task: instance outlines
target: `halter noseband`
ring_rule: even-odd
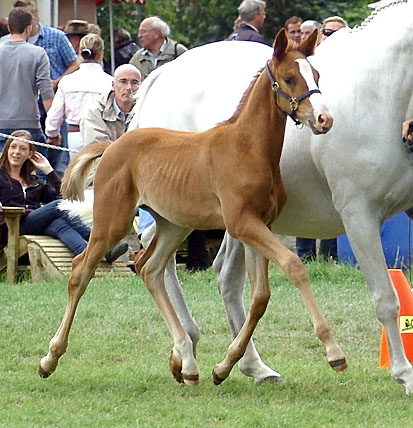
[[[287,115],[294,121],[296,125],[300,125],[302,123],[296,119],[295,116],[296,111],[300,102],[313,94],[318,93],[322,94],[319,89],[314,89],[307,92],[297,97],[291,97],[280,88],[279,84],[275,80],[270,70],[268,64],[268,60],[265,66],[265,68],[268,78],[269,78],[274,95],[275,102],[277,106],[283,114]],[[286,112],[282,110],[278,103],[277,93],[281,95],[289,101],[291,110],[290,112]]]

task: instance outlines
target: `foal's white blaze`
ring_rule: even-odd
[[[296,61],[298,64],[300,73],[306,82],[308,87],[309,91],[316,89],[317,91],[318,87],[314,78],[312,66],[310,64],[307,59],[297,59]],[[322,95],[319,93],[315,93],[310,96],[309,99],[313,107],[315,114],[316,118],[320,112],[327,112],[328,110],[324,102]]]

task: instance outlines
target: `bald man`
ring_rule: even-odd
[[[111,91],[107,93],[86,108],[80,123],[80,130],[84,144],[86,145],[96,141],[114,141],[120,137],[126,130],[133,116],[132,109],[135,103],[134,95],[140,86],[141,80],[141,73],[133,64],[125,64],[118,67],[114,73],[114,78]]]

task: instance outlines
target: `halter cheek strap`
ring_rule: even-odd
[[[275,102],[277,106],[283,114],[287,115],[294,121],[296,125],[300,125],[302,123],[295,118],[296,111],[300,102],[313,94],[318,93],[322,94],[319,89],[314,89],[307,92],[297,97],[291,97],[285,92],[280,88],[279,84],[275,80],[269,68],[268,61],[266,62],[265,68],[268,78],[269,78],[274,95]],[[282,110],[278,103],[277,95],[279,94],[288,100],[290,104],[290,108],[291,108],[290,112],[286,112]]]

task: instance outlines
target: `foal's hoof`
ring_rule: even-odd
[[[178,383],[183,383],[184,379],[182,373],[182,364],[174,355],[172,350],[171,353],[169,361],[169,366],[172,373],[175,379]]]
[[[220,377],[216,374],[215,369],[212,372],[211,378],[214,384],[216,385],[220,385],[225,379],[224,379]]]
[[[337,360],[329,361],[329,363],[332,369],[338,372],[343,371],[345,371],[348,367],[347,363],[345,358]]]
[[[38,372],[39,376],[42,378],[47,378],[52,374],[51,372],[47,372],[44,370],[43,369],[39,363]]]

